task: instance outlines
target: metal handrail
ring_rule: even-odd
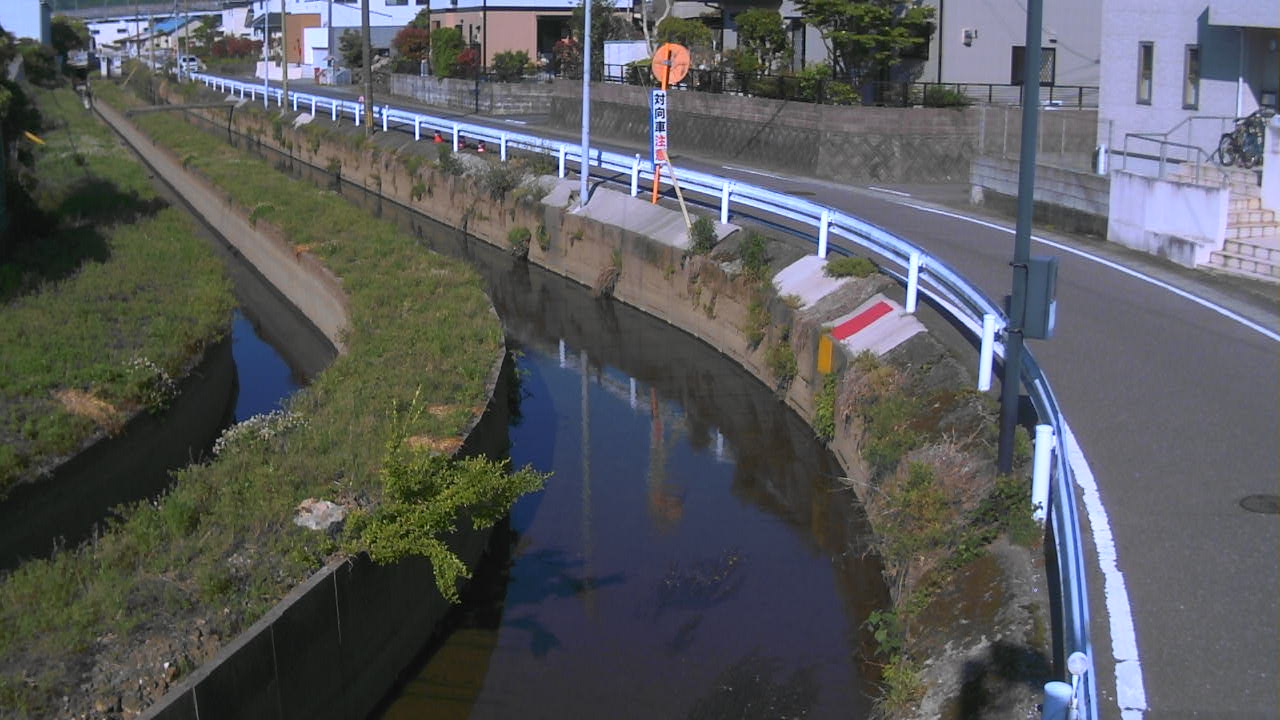
[[[1174,161],[1180,164],[1191,164],[1194,168],[1194,184],[1201,184],[1201,168],[1213,168],[1218,174],[1218,185],[1224,186],[1230,181],[1226,173],[1214,165],[1212,155],[1198,146],[1166,140],[1168,133],[1125,133],[1122,157],[1121,169],[1126,171],[1130,154],[1129,147],[1130,138],[1159,145],[1159,166],[1157,178],[1164,179],[1169,158],[1169,148],[1180,148],[1188,151],[1182,159]]]
[[[994,316],[1003,325],[1005,317],[1001,307],[951,267],[922,248],[856,216],[814,202],[743,182],[692,170],[683,170],[679,179],[685,191],[720,198],[721,220],[726,221],[731,203],[813,227],[817,237],[807,236],[825,255],[828,235],[839,236],[897,266],[884,268],[908,286],[908,309],[912,308],[917,290],[930,298],[977,337],[981,337],[984,316]],[[1075,481],[1067,450],[1068,426],[1045,376],[1029,350],[1024,350],[1020,374],[1040,418],[1054,429],[1054,440],[1049,513],[1058,564],[1058,584],[1050,590],[1058,594],[1062,607],[1064,647],[1056,649],[1062,658],[1079,651],[1088,657],[1088,669],[1078,680],[1079,717],[1088,720],[1098,717],[1084,552],[1074,491]],[[581,148],[560,141],[383,106],[375,107],[375,115],[385,129],[411,126],[417,140],[424,129],[452,133],[455,149],[460,135],[496,144],[504,161],[509,147],[558,156],[562,178],[568,161],[581,162]],[[640,178],[653,179],[652,161],[633,155],[590,149],[589,162],[602,169],[631,175],[633,189]],[[288,101],[294,108],[327,109],[333,118],[350,116],[359,122],[364,106],[354,101],[290,91]],[[286,101],[280,90],[197,72],[192,79],[254,100],[261,93],[266,101],[273,97],[282,107]],[[996,354],[1003,354],[997,343]]]

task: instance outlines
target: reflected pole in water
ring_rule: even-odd
[[[580,352],[579,359],[580,368],[581,416],[582,496],[583,577],[583,598],[589,614],[594,613],[594,604],[591,556],[593,547],[591,534],[590,439],[590,415],[589,396],[588,357],[585,350]]]

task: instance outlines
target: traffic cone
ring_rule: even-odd
[[[443,143],[444,140],[439,130],[434,130],[433,143]]]
[[[486,149],[485,144],[483,140],[478,140],[476,152],[481,153],[485,153]]]

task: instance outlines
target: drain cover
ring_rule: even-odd
[[[1280,496],[1268,494],[1248,495],[1239,501],[1240,506],[1244,509],[1251,512],[1265,514],[1280,514]]]

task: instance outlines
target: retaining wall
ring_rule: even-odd
[[[1036,169],[1034,220],[1045,223],[1065,232],[1083,232],[1102,237],[1106,235],[1110,201],[1110,178],[1092,173],[1039,165]],[[979,155],[973,159],[970,176],[971,198],[974,204],[988,205],[1006,214],[1015,214],[1018,191],[1019,159]]]
[[[683,151],[728,162],[748,162],[753,166],[845,182],[944,182],[965,180],[977,146],[980,109],[845,107],[678,90],[669,91],[671,148],[676,159]],[[649,130],[648,89],[640,86],[592,84],[592,132],[598,136],[629,142],[647,142]],[[551,84],[551,123],[567,131],[581,127],[581,87],[577,82],[557,80]]]
[[[483,82],[478,85],[472,80],[401,74],[392,74],[389,87],[393,94],[411,98],[431,105],[469,112],[480,112],[495,115],[522,114],[545,114],[551,111],[551,100],[548,83],[529,80],[519,83],[503,83]]]

